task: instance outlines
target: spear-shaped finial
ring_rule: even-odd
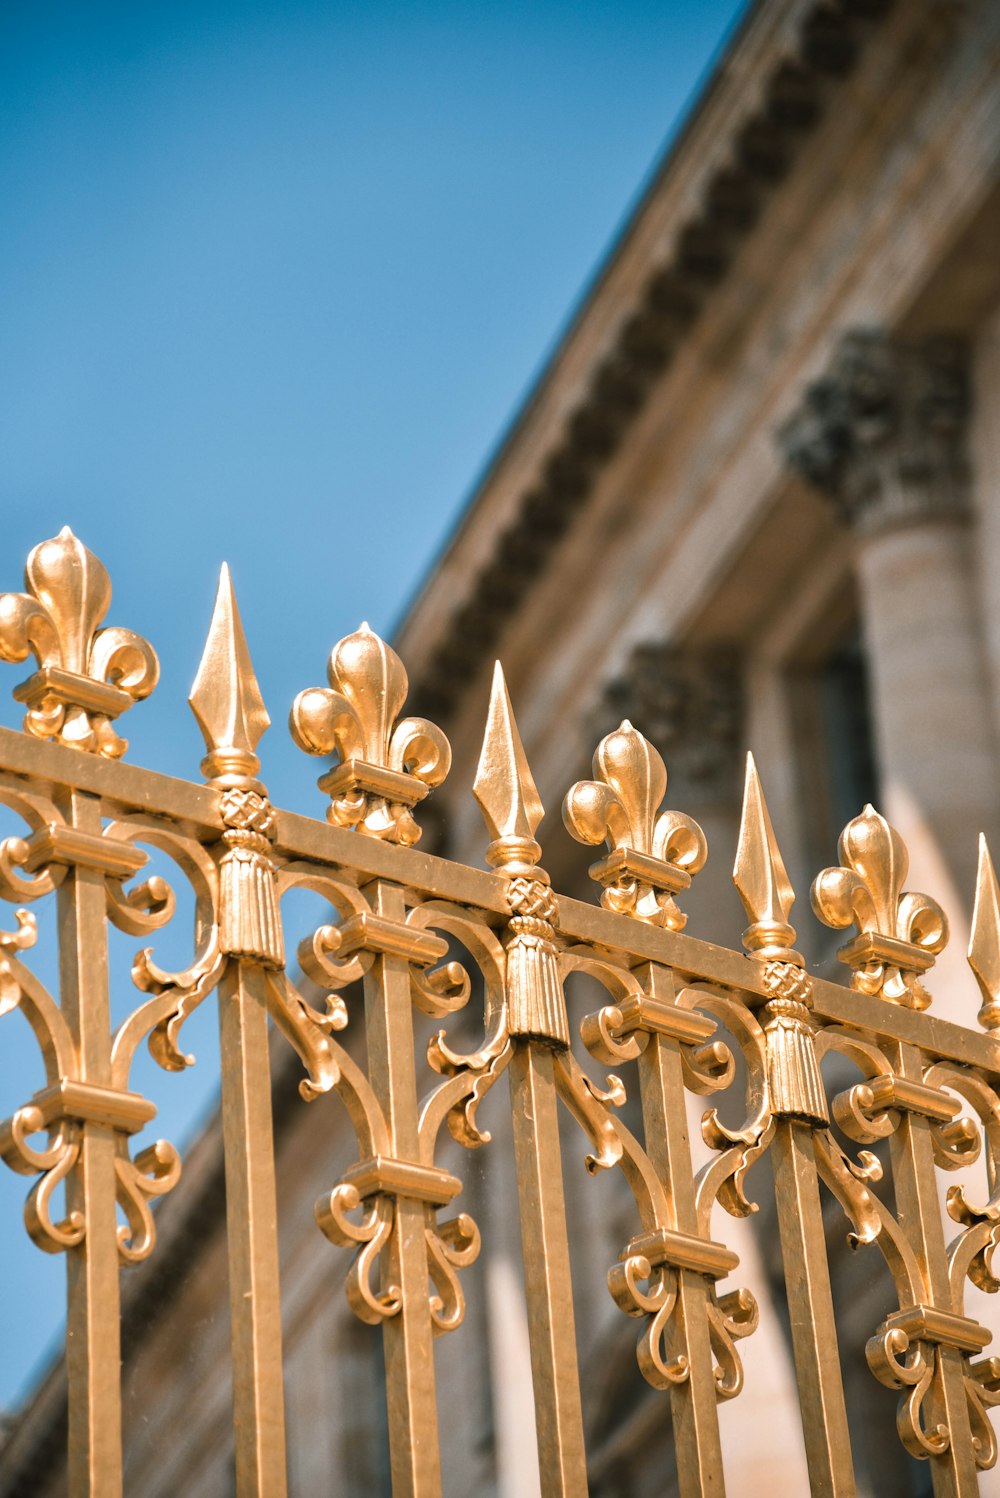
[[[518,732],[500,661],[495,666],[486,729],[473,789],[493,839],[486,850],[486,861],[497,869],[507,881],[507,897],[511,915],[507,930],[505,991],[508,1029],[512,1037],[529,1037],[560,1049],[569,1045],[567,1014],[553,939],[559,910],[545,871],[537,866],[542,851],[534,835],[545,813]]]
[[[270,721],[253,668],[227,564],[223,563],[208,637],[189,700],[209,751],[201,766],[206,778],[216,779],[222,776],[253,777],[261,767],[255,750]]]
[[[493,840],[485,853],[488,863],[509,868],[513,862],[530,867],[536,863],[542,852],[534,835],[544,815],[544,810],[527,761],[514,716],[502,667],[498,660],[495,665],[486,728],[473,788]]]
[[[753,756],[748,752],[743,807],[733,879],[751,924],[743,934],[743,943],[748,951],[789,961],[788,952],[795,940],[795,932],[788,919],[795,897],[775,836]]]
[[[976,891],[968,955],[968,960],[983,995],[983,1003],[978,1014],[979,1023],[986,1029],[1000,1028],[1000,890],[985,836],[981,834],[979,841],[979,855]]]
[[[762,963],[764,987],[769,996],[762,1012],[767,1049],[767,1077],[772,1112],[777,1115],[804,1119],[818,1126],[828,1124],[828,1111],[810,1023],[811,983],[800,954],[792,950],[796,934],[788,919],[795,896],[777,843],[752,754],[748,753],[742,817],[733,879],[750,921],[742,939],[747,952]]]
[[[261,766],[255,748],[270,722],[254,672],[228,568],[224,562],[206,644],[189,700],[209,751],[200,765],[204,774],[218,789],[224,851],[219,864],[219,939],[223,954],[278,970],[284,965],[284,944],[271,853],[276,821],[265,788],[254,778]]]

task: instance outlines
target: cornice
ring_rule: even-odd
[[[648,267],[620,313],[610,345],[585,378],[585,393],[555,427],[557,434],[531,469],[531,482],[517,482],[509,512],[485,547],[463,546],[481,501],[477,499],[443,567],[454,557],[455,575],[472,574],[464,596],[443,623],[426,631],[418,649],[409,649],[414,702],[435,719],[448,718],[469,680],[493,649],[505,625],[547,565],[554,550],[572,526],[600,476],[739,251],[808,135],[827,109],[831,85],[853,72],[868,35],[891,7],[893,0],[815,0],[792,7],[799,13],[788,45],[773,45],[764,74],[753,78],[740,66],[743,33],[721,62],[713,85],[716,108],[729,127],[726,150],[714,153],[692,213],[677,222],[669,253]],[[623,239],[629,242],[669,185],[681,152],[700,146],[685,135],[665,161]],[[478,492],[483,496],[542,396],[537,390]],[[549,368],[556,368],[615,267],[613,258]],[[733,90],[752,100],[742,113],[726,108],[722,95]],[[402,629],[406,635],[422,610],[419,598]],[[778,6],[758,5],[743,30],[758,16]]]

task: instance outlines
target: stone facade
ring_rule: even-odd
[[[1000,845],[1000,208],[1000,9],[990,0],[758,0],[482,483],[462,526],[395,642],[414,681],[413,707],[443,724],[456,756],[433,813],[450,856],[480,863],[485,834],[469,793],[495,654],[502,655],[529,761],[549,813],[541,835],[555,887],[590,899],[585,858],[558,825],[562,793],[586,769],[598,736],[626,715],[663,750],[671,776],[667,803],[700,819],[709,834],[709,862],[687,901],[692,933],[737,946],[743,919],[728,882],[736,842],[742,750],[752,747],[799,902],[793,915],[808,962],[832,974],[834,942],[807,914],[810,877],[833,856],[840,825],[872,794],[911,848],[911,883],[942,900],[955,933],[933,981],[935,1012],[972,1024],[978,1001],[964,963],[979,829]],[[227,1328],[218,1128],[211,1126],[160,1216],[165,1250],[130,1279],[126,1360],[129,1489],[145,1498],[220,1498],[232,1491],[227,1430]],[[344,1263],[314,1229],[311,1202],[350,1158],[335,1100],[299,1105],[293,1068],[274,1052],[292,1492],[387,1492],[379,1335],[352,1320],[339,1289]],[[478,1156],[441,1162],[461,1173],[485,1246],[467,1280],[467,1323],[438,1344],[446,1491],[528,1498],[537,1487],[509,1130],[495,1094],[484,1111],[495,1142]],[[584,1176],[578,1143],[566,1132],[567,1192],[593,1494],[609,1498],[671,1492],[670,1415],[634,1368],[634,1331],[607,1297],[605,1275],[627,1230],[625,1193]],[[761,1329],[744,1344],[747,1387],[721,1414],[734,1494],[800,1498],[807,1488],[767,1180],[759,1180],[759,1217],[723,1226],[763,1307]],[[876,1269],[844,1249],[844,1225],[831,1205],[828,1229],[861,1491],[870,1498],[914,1498],[929,1491],[927,1469],[903,1456],[891,1429],[894,1398],[870,1379],[861,1350],[884,1308]],[[0,1495],[59,1493],[60,1392],[54,1373],[7,1447]],[[43,1451],[51,1452],[51,1479],[38,1480]]]

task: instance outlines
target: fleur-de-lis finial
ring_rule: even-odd
[[[908,853],[900,834],[869,804],[844,829],[837,844],[842,866],[823,869],[812,885],[812,905],[819,919],[835,929],[856,925],[860,934],[839,951],[839,958],[853,968],[852,988],[916,1009],[926,1009],[932,1000],[917,976],[928,969],[948,941],[949,923],[939,904],[926,894],[902,891],[908,868]]]
[[[568,1021],[553,939],[559,910],[546,872],[537,865],[542,851],[534,836],[545,813],[517,729],[502,666],[495,662],[487,722],[473,789],[491,836],[485,859],[507,879],[507,900],[511,911],[506,946],[506,986],[507,1024],[510,1035],[535,1038],[557,1048],[569,1046]]]
[[[397,720],[408,694],[408,676],[398,655],[363,622],[358,631],[337,642],[328,660],[329,688],[310,688],[297,695],[290,714],[291,735],[300,748],[314,755],[338,755],[338,766],[320,778],[318,787],[332,796],[327,818],[337,825],[403,844],[417,843],[421,832],[409,810],[447,777],[451,762],[450,744],[441,729],[423,718],[409,717]]]
[[[979,841],[979,857],[975,900],[967,959],[983,996],[983,1003],[978,1014],[979,1023],[986,1029],[1000,1028],[1000,890],[985,836],[981,834]]]
[[[630,915],[654,925],[680,930],[687,921],[672,896],[690,886],[692,877],[703,867],[708,854],[706,836],[696,821],[682,813],[660,809],[669,777],[659,752],[625,719],[618,729],[601,740],[593,757],[594,780],[575,782],[564,799],[563,818],[568,831],[580,842],[595,844],[606,841],[611,851],[590,868],[590,876],[604,886],[600,902],[609,910]]]
[[[111,600],[110,578],[102,563],[65,526],[56,537],[41,543],[30,552],[25,569],[26,592],[0,594],[0,659],[19,663],[33,653],[40,669],[13,690],[15,699],[28,705],[23,727],[39,738],[54,738],[66,744],[112,758],[121,757],[128,745],[112,728],[112,720],[154,690],[160,669],[154,649],[144,638],[125,628],[99,628]]]
[[[222,953],[276,970],[284,965],[284,941],[277,901],[271,846],[275,831],[275,817],[265,789],[255,777],[261,765],[255,750],[270,721],[252,665],[228,567],[223,563],[209,631],[189,702],[209,750],[202,762],[202,772],[220,792],[224,852],[219,863],[219,940]]]
[[[773,1113],[802,1118],[818,1124],[828,1123],[828,1112],[809,1019],[812,985],[799,953],[793,950],[796,932],[788,920],[795,897],[773,829],[753,755],[748,753],[742,814],[733,879],[750,922],[743,935],[743,945],[752,957],[764,964],[764,985],[770,997],[763,1010],[771,1109]]]

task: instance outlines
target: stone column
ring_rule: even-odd
[[[808,389],[800,408],[780,434],[789,465],[831,503],[854,536],[863,631],[870,663],[871,699],[883,814],[899,829],[910,851],[908,886],[939,898],[952,923],[951,941],[929,978],[936,1015],[967,1025],[974,1023],[976,1000],[964,959],[975,880],[978,832],[983,829],[996,847],[1000,789],[984,635],[978,608],[976,547],[966,443],[970,407],[966,351],[960,340],[940,338],[910,344],[871,330],[851,332],[842,339],[826,376]],[[855,1369],[847,1382],[859,1434],[857,1458],[888,1481],[879,1392]],[[851,1263],[831,1247],[831,1266],[852,1346],[861,1345],[878,1313],[871,1283],[862,1283]],[[1000,1325],[986,1316],[996,1336]]]
[[[995,832],[1000,787],[981,623],[978,614],[966,431],[969,406],[965,351],[960,341],[940,338],[909,345],[877,331],[858,331],[843,338],[826,377],[808,389],[802,406],[780,434],[791,466],[834,505],[855,536],[863,628],[871,663],[872,705],[884,813],[903,833],[911,852],[911,885],[936,895],[957,920],[953,952],[961,940],[962,914],[972,906],[978,831]]]

